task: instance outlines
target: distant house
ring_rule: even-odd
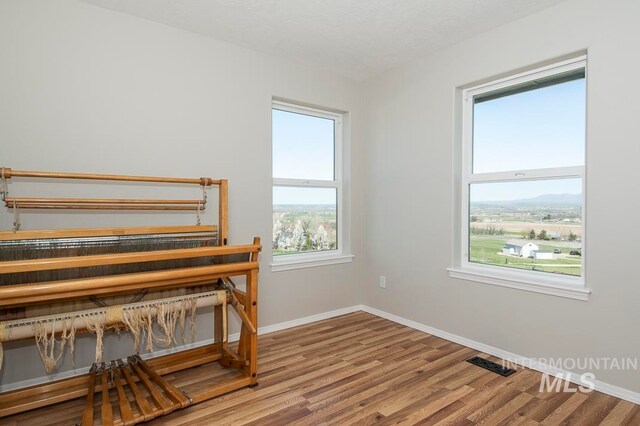
[[[511,255],[525,257],[529,257],[532,251],[536,251],[540,248],[537,245],[529,241],[512,240],[507,242],[502,248],[502,253],[506,255]]]
[[[552,251],[535,250],[531,252],[531,255],[533,255],[535,260],[545,260],[554,259]]]

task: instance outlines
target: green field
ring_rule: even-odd
[[[569,255],[570,248],[565,245],[554,245],[552,241],[538,244],[540,250],[549,250],[560,249],[563,254],[553,255],[557,258],[548,260],[538,260],[505,255],[501,254],[503,245],[506,244],[507,238],[503,238],[498,236],[472,236],[470,243],[470,262],[486,264],[531,270],[577,276],[581,276],[581,257]]]

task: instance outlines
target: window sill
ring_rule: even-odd
[[[538,293],[567,298],[576,300],[587,301],[591,291],[575,281],[567,277],[532,277],[521,274],[517,272],[507,271],[488,271],[481,268],[465,267],[447,268],[451,278],[466,280]]]
[[[270,265],[272,272],[276,272],[315,267],[347,263],[350,263],[354,257],[354,255],[337,254],[314,254],[308,255],[304,254],[298,255],[288,255],[275,257]]]

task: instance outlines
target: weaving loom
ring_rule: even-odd
[[[18,171],[0,167],[3,200],[13,217],[13,230],[0,232],[0,369],[2,365],[2,342],[33,338],[47,374],[55,372],[66,351],[73,358],[75,333],[94,333],[96,342],[96,358],[88,374],[0,394],[0,417],[83,396],[87,397],[82,424],[136,424],[243,387],[257,384],[257,293],[258,255],[261,249],[259,237],[247,245],[228,245],[227,180]],[[194,185],[202,186],[202,198],[194,200],[174,199],[37,198],[10,196],[8,181],[16,178],[76,179]],[[197,217],[197,225],[37,230],[21,230],[20,213],[32,209],[148,211],[193,211]],[[173,386],[161,376],[212,362],[237,370],[237,375],[189,395]],[[138,353],[194,340],[197,308],[214,306],[214,343],[164,356],[143,360]],[[131,333],[134,343],[128,359],[103,360],[103,335],[113,330]],[[218,186],[218,225],[201,225],[201,217],[207,205],[207,188]],[[230,306],[242,322],[240,337],[236,351],[228,346],[227,310]],[[237,289],[231,277],[246,277],[246,292]],[[99,416],[94,411],[96,392],[101,392]]]

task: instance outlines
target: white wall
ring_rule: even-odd
[[[640,280],[637,275],[635,242],[640,238],[638,227],[632,224],[640,205],[637,186],[637,170],[640,153],[637,126],[640,115],[638,82],[640,30],[640,3],[634,0],[573,0],[499,28],[368,81],[364,87],[367,109],[364,210],[365,214],[364,304],[523,356],[534,357],[640,357],[638,330],[640,323]],[[587,283],[593,292],[588,303],[449,278],[446,268],[452,266],[454,225],[453,196],[456,87],[585,49],[589,49],[587,177]],[[640,371],[595,371],[598,380],[637,392],[640,388]],[[386,275],[386,289],[377,288],[378,275]]]
[[[351,136],[347,152],[359,151],[361,119],[358,86],[348,79],[321,72],[170,27],[70,0],[12,0],[0,2],[0,163],[5,168],[225,178],[230,180],[230,244],[250,243],[253,236],[261,236],[265,249],[261,257],[259,304],[260,326],[265,326],[359,303],[358,273],[360,250],[358,220],[351,229],[354,263],[289,272],[271,273],[268,266],[271,259],[271,98],[275,96],[348,111],[347,129]],[[34,229],[56,226],[111,225],[159,222],[159,216],[23,214],[23,228]],[[30,342],[5,344],[5,358],[0,380],[3,386],[44,374],[34,346]],[[361,217],[359,195],[362,191],[360,158],[354,155],[348,187],[353,195],[351,217]],[[29,188],[47,194],[67,195],[65,188],[50,184],[39,186],[11,183],[13,193]],[[119,338],[128,344],[117,346],[117,337],[107,341],[105,358],[112,358],[130,353],[129,338]],[[77,349],[78,367],[91,364],[94,347],[90,338]],[[73,193],[104,194],[96,185],[70,184]],[[199,338],[212,336],[207,317],[201,315]],[[2,230],[10,228],[11,215],[5,210],[0,216]],[[170,222],[194,223],[195,216],[170,217]],[[129,190],[121,184],[118,194]]]

